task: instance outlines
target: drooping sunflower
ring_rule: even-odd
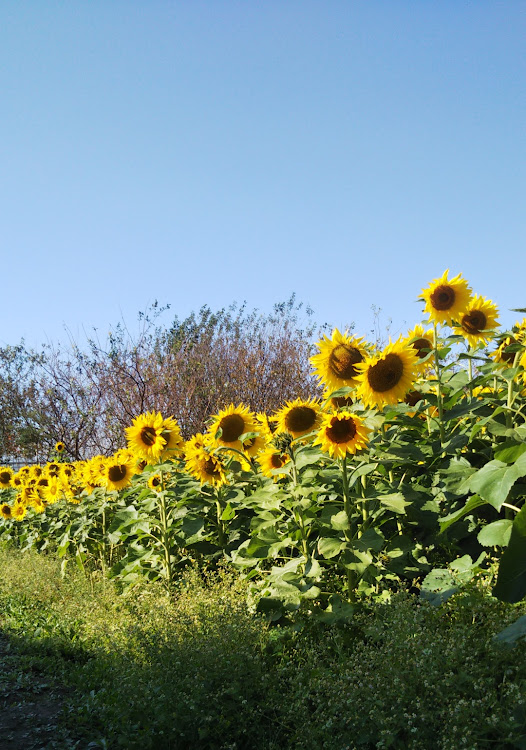
[[[10,467],[0,467],[0,488],[3,489],[7,488],[11,486],[11,481],[14,475],[14,470]]]
[[[257,461],[264,476],[270,477],[276,480],[279,476],[287,473],[286,468],[283,472],[279,471],[290,461],[290,456],[286,453],[279,450],[273,446],[270,445],[257,456]]]
[[[416,325],[412,330],[408,332],[406,339],[407,343],[414,349],[417,355],[417,369],[420,371],[425,371],[431,366],[430,355],[434,347],[434,331],[431,329],[426,330],[420,325]]]
[[[418,357],[414,348],[398,339],[396,342],[392,342],[380,353],[367,359],[363,364],[359,365],[360,371],[358,390],[358,394],[365,406],[380,408],[387,404],[394,404],[404,399],[405,394],[411,389],[416,378]]]
[[[459,274],[451,279],[448,278],[449,269],[440,278],[433,280],[429,286],[422,291],[422,297],[425,302],[425,310],[433,322],[441,324],[451,325],[454,320],[458,321],[469,306],[471,295],[471,290],[466,280]]]
[[[357,370],[356,365],[364,361],[367,353],[364,339],[352,337],[346,332],[342,334],[337,328],[333,331],[331,340],[326,335],[315,345],[319,348],[319,353],[311,357],[310,361],[314,367],[317,376],[320,381],[330,392],[345,386],[353,387],[356,383]]]
[[[231,403],[226,409],[222,410],[211,418],[213,420],[209,429],[209,434],[215,441],[218,445],[234,448],[241,450],[243,446],[239,438],[243,434],[251,432],[257,432],[258,428],[255,416],[244,404],[240,404],[236,407]]]
[[[203,484],[210,484],[216,487],[223,485],[226,481],[226,474],[221,461],[218,457],[210,453],[205,448],[201,448],[195,450],[190,458],[186,459],[186,470]]]
[[[5,503],[1,505],[0,506],[0,514],[4,519],[5,520],[11,520],[12,518],[12,508],[9,504]]]
[[[175,418],[171,417],[163,419],[163,429],[161,435],[165,441],[165,445],[162,457],[164,459],[179,456],[182,452],[184,442],[181,435],[179,426]]]
[[[113,458],[109,458],[106,463],[104,472],[102,476],[103,482],[108,490],[120,490],[130,484],[131,480],[135,473],[133,463],[131,462],[122,462]]]
[[[487,343],[494,335],[494,330],[498,323],[498,310],[495,304],[479,295],[475,295],[470,302],[468,307],[459,320],[459,326],[454,328],[454,333],[462,336],[467,339],[468,343],[473,347],[482,342]]]
[[[293,401],[289,402],[276,413],[276,418],[279,432],[287,432],[295,438],[300,437],[318,429],[321,423],[322,413],[320,409],[319,402],[313,399],[305,400],[298,398]]]
[[[161,414],[157,412],[152,411],[140,415],[133,420],[131,425],[125,429],[129,449],[134,453],[137,458],[146,460],[150,463],[156,463],[165,449],[167,441],[162,435],[164,428],[164,420]]]
[[[319,444],[322,450],[332,457],[342,458],[347,454],[354,454],[367,446],[368,436],[370,431],[359,417],[348,411],[340,411],[339,413],[325,415],[314,444]]]

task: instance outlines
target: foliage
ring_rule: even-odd
[[[21,684],[51,684],[62,696],[62,711],[48,748],[178,748],[275,750],[304,748],[306,743],[315,750],[342,750],[346,748],[433,748],[445,750],[491,746],[497,748],[521,748],[526,738],[524,691],[526,684],[526,639],[517,639],[511,647],[494,638],[525,611],[524,605],[507,605],[491,597],[486,580],[480,576],[438,608],[402,591],[389,602],[370,602],[355,608],[353,614],[333,624],[293,619],[290,625],[270,627],[267,622],[246,612],[246,581],[224,570],[204,576],[194,567],[182,576],[170,597],[162,586],[137,584],[123,596],[102,576],[89,580],[73,568],[61,576],[61,561],[48,554],[0,548],[0,625],[9,640],[11,657],[2,684],[9,694]]]

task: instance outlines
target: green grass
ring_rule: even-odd
[[[526,612],[526,605],[507,606],[490,597],[480,582],[436,608],[406,594],[396,594],[390,603],[364,606],[349,623],[331,626],[314,623],[272,628],[246,610],[244,582],[223,571],[205,578],[191,570],[168,598],[163,588],[149,584],[120,595],[109,581],[89,581],[72,568],[62,579],[59,562],[49,556],[0,548],[0,630],[5,648],[0,650],[0,718],[14,712],[24,733],[12,730],[12,747],[161,749],[256,750],[375,748],[414,748],[419,750],[473,748],[526,748],[526,643],[518,642],[513,648],[497,645],[491,637]],[[38,720],[26,720],[37,705]]]

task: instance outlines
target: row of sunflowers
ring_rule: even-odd
[[[473,293],[464,277],[446,272],[421,292],[427,320],[381,350],[347,332],[334,331],[320,340],[310,363],[325,392],[323,398],[290,400],[273,414],[254,414],[246,404],[232,404],[210,417],[207,430],[184,441],[176,419],[151,411],[137,416],[126,430],[127,446],[109,457],[96,456],[86,461],[69,462],[59,442],[53,459],[45,465],[25,466],[15,473],[9,466],[0,468],[2,535],[23,546],[56,544],[63,554],[73,551],[82,567],[100,556],[102,568],[130,581],[140,568],[172,583],[177,566],[191,559],[209,560],[221,555],[251,575],[260,600],[296,608],[303,599],[320,602],[326,612],[337,595],[352,600],[361,592],[379,595],[397,579],[431,577],[433,565],[449,563],[456,552],[473,573],[482,568],[487,546],[504,558],[523,506],[521,457],[526,448],[523,389],[526,378],[526,319],[508,331],[498,331],[498,310],[492,302]],[[501,470],[500,495],[495,488],[493,470]]]

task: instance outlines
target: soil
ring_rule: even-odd
[[[6,634],[0,632],[0,750],[40,750],[63,747],[75,747],[77,743],[63,742],[58,738],[62,733],[58,726],[67,690],[64,686],[57,684],[39,669],[27,655],[22,655]]]

